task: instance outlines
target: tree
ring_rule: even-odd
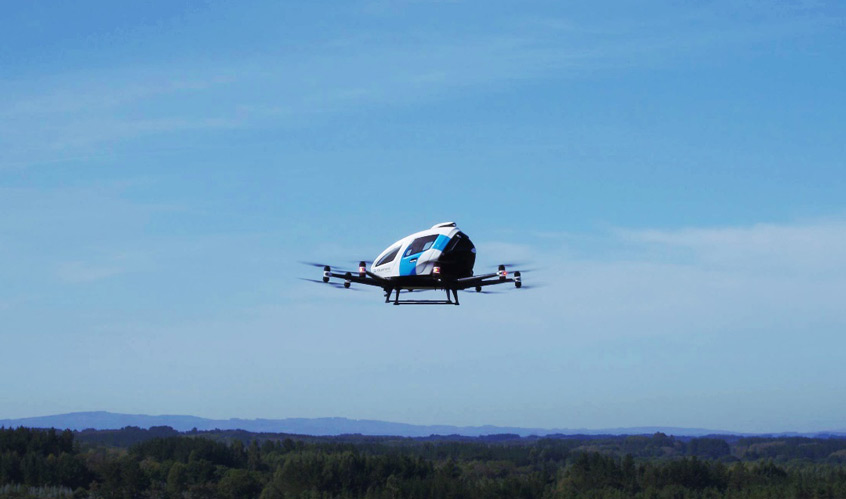
[[[257,440],[252,440],[248,448],[247,453],[247,463],[248,469],[252,471],[256,471],[262,468],[261,453]]]
[[[179,497],[186,488],[188,483],[188,477],[186,465],[180,462],[175,462],[171,467],[167,477],[167,484],[166,489],[169,494],[175,497]]]
[[[241,499],[257,497],[262,491],[262,484],[258,478],[250,471],[242,469],[229,469],[224,475],[218,484],[217,490],[219,497],[226,499]]]

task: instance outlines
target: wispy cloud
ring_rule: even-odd
[[[500,249],[509,254],[528,255],[543,270],[527,274],[523,279],[528,283],[546,283],[546,287],[526,293],[514,293],[507,298],[509,304],[516,300],[525,311],[525,321],[530,321],[538,332],[547,329],[571,331],[580,342],[598,338],[645,337],[666,335],[717,336],[724,338],[753,331],[766,331],[774,337],[797,333],[827,337],[846,324],[846,317],[841,298],[846,292],[846,224],[837,220],[787,224],[765,224],[717,228],[691,228],[675,230],[611,230],[603,236],[593,234],[582,237],[568,233],[557,239],[544,232],[535,245],[527,243],[521,252],[510,245],[489,244],[489,249]]]
[[[631,65],[653,65],[717,53],[725,49],[789,37],[821,28],[824,18],[813,9],[796,7],[777,16],[753,5],[745,8],[747,20],[729,21],[716,8],[676,9],[640,24],[622,20],[588,21],[558,17],[539,19],[528,14],[509,21],[497,33],[459,33],[420,28],[399,35],[391,32],[333,38],[310,46],[308,52],[261,53],[235,60],[230,56],[208,63],[187,62],[139,68],[129,67],[68,73],[19,84],[5,82],[1,87],[6,98],[0,98],[0,168],[23,166],[102,152],[102,145],[133,141],[161,134],[192,133],[250,127],[299,126],[328,119],[331,115],[374,106],[407,106],[472,91],[487,91],[540,78],[569,78],[600,70],[616,70]]]
[[[668,252],[686,250],[694,262],[712,267],[735,268],[781,272],[816,273],[820,271],[837,272],[846,271],[846,223],[835,221],[787,225],[761,224],[745,227],[705,228],[692,228],[668,231],[661,230],[623,231],[618,233],[625,241]]]
[[[66,282],[73,283],[84,283],[97,281],[124,273],[126,269],[118,266],[110,265],[101,265],[78,261],[62,263],[57,270],[57,274],[60,279]]]

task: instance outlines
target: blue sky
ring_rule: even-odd
[[[846,140],[846,7],[827,1],[657,2],[370,2],[151,2],[132,7],[111,2],[29,3],[7,6],[0,22],[0,339],[2,343],[0,419],[85,410],[253,418],[341,416],[420,423],[513,425],[574,428],[667,425],[754,431],[843,429],[846,410],[846,306]],[[372,257],[401,236],[449,219],[458,222],[479,248],[478,272],[507,259],[529,259],[545,269],[526,277],[544,288],[484,296],[465,295],[462,307],[389,307],[376,292],[346,293],[297,280],[312,271],[295,263],[301,259],[340,262]]]

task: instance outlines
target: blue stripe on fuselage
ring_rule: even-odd
[[[417,259],[426,251],[411,255],[407,257],[403,257],[400,261],[399,276],[412,276],[416,275]],[[432,245],[430,249],[435,249],[441,251],[446,247],[450,240],[449,236],[439,235],[438,236]]]
[[[426,250],[419,253],[405,257],[400,260],[400,276],[406,276],[417,275],[417,259],[424,253],[430,250]],[[449,242],[449,238],[441,233],[429,249],[435,249],[442,252]]]
[[[411,276],[416,274],[416,268],[417,258],[419,257],[420,253],[404,257],[400,260],[399,276]],[[414,262],[409,261],[414,259]]]

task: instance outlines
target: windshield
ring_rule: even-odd
[[[414,240],[405,251],[403,256],[406,257],[428,250],[432,245],[439,235],[436,234],[421,237]]]
[[[384,256],[376,262],[374,266],[380,266],[384,264],[388,263],[394,260],[399,251],[400,247],[398,246],[393,248]]]

